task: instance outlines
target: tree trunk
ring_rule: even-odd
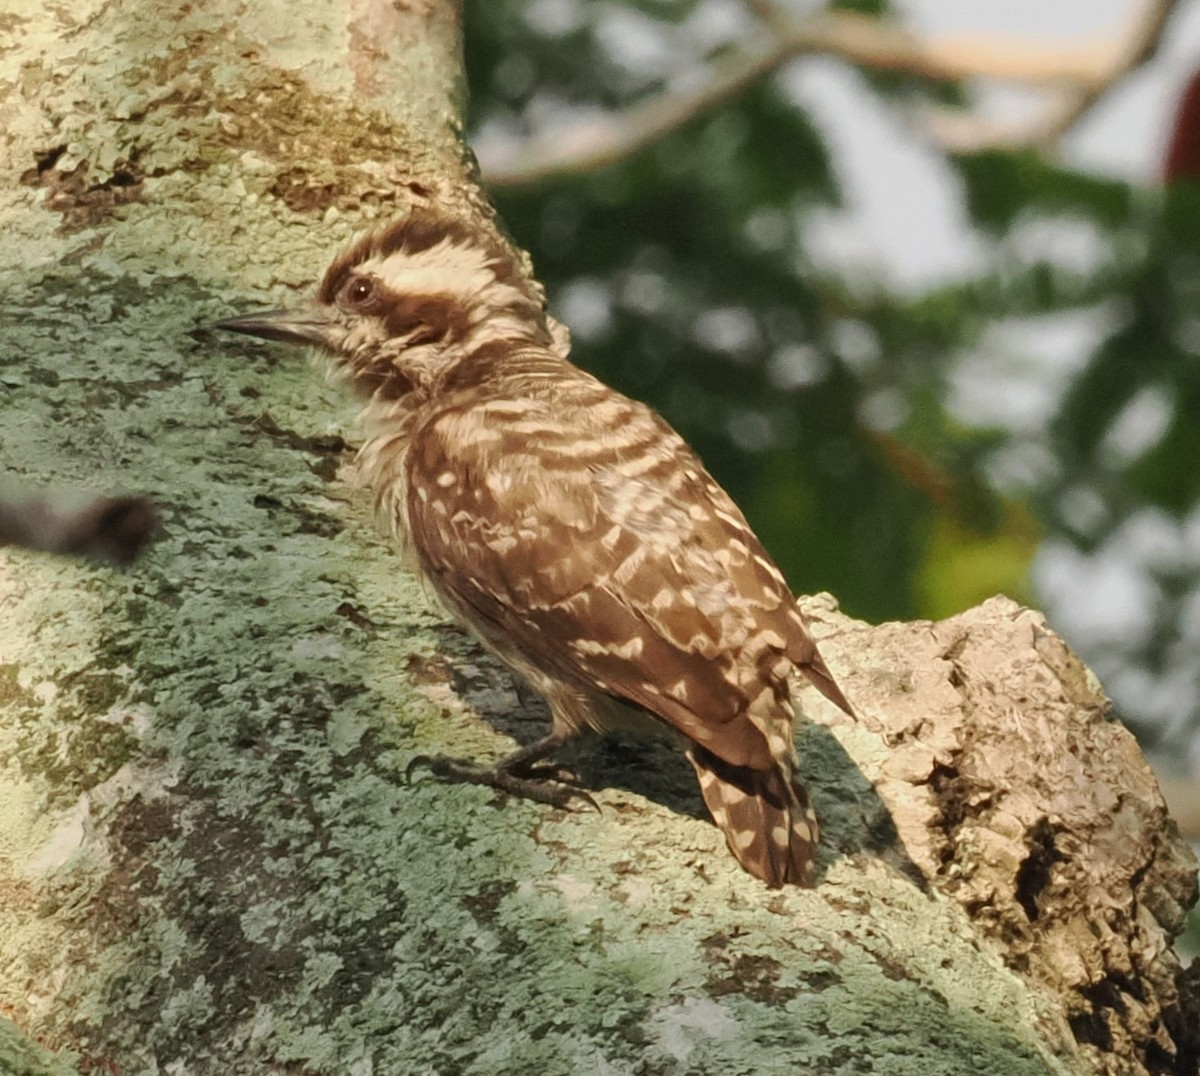
[[[362,226],[431,200],[486,218],[458,139],[459,13],[439,0],[193,5],[89,0],[4,15],[1,220],[7,245],[0,331],[0,460],[25,487],[147,495],[163,517],[157,543],[127,572],[20,550],[0,552],[0,1010],[0,1071],[23,1073],[770,1073],[1189,1073],[1197,1071],[1197,996],[1168,947],[1195,895],[1195,862],[1173,832],[1155,783],[1127,732],[1107,719],[1101,689],[1038,615],[999,598],[942,624],[868,626],[843,619],[825,600],[806,603],[828,658],[860,712],[851,723],[808,691],[799,748],[826,834],[818,888],[770,891],[739,870],[702,810],[688,765],[665,745],[583,744],[575,760],[602,811],[570,814],[402,774],[416,752],[494,756],[542,731],[546,713],[426,601],[369,520],[369,498],[349,483],[352,405],[281,348],[215,337],[206,324],[309,288],[335,250]]]

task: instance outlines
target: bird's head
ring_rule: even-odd
[[[366,396],[395,397],[431,382],[444,369],[484,344],[499,340],[551,344],[553,333],[540,289],[528,279],[511,250],[492,234],[464,220],[425,210],[362,237],[337,257],[326,272],[314,298],[303,306],[222,320],[216,327],[274,340],[317,347]]]

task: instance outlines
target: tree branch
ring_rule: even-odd
[[[1052,144],[1089,111],[1115,83],[1154,55],[1169,17],[1179,0],[1145,0],[1125,38],[1056,48],[1020,40],[958,36],[925,41],[902,28],[856,14],[828,12],[798,20],[776,0],[747,0],[764,25],[762,31],[710,63],[703,77],[644,100],[619,113],[585,121],[565,131],[558,130],[536,135],[507,157],[483,162],[486,181],[493,188],[517,187],[561,176],[581,174],[625,159],[697,117],[720,106],[787,61],[802,55],[829,55],[863,68],[901,72],[941,82],[980,78],[1059,90],[1050,107],[1031,122],[1007,126],[949,111],[930,112],[925,118],[926,131],[945,148],[961,152],[998,144]]]
[[[523,186],[554,177],[581,174],[622,161],[691,120],[726,103],[790,57],[791,51],[786,40],[760,35],[712,63],[704,79],[686,90],[670,91],[642,100],[625,111],[589,119],[564,131],[554,130],[533,136],[506,160],[483,161],[484,183],[492,189]]]
[[[1032,145],[1042,148],[1051,148],[1087,115],[1114,86],[1156,54],[1168,21],[1180,0],[1146,0],[1133,16],[1131,28],[1122,40],[1093,50],[1090,60],[1071,78],[1065,78],[1066,90],[1053,96],[1049,104],[1030,120],[1017,123],[1001,124],[970,116],[944,111],[927,116],[926,130],[944,148],[954,152],[974,152],[988,148]]]

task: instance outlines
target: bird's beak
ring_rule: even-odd
[[[301,310],[290,310],[284,309],[222,320],[214,324],[216,328],[292,344],[315,345],[332,352],[337,351],[345,335],[345,330],[315,305]]]

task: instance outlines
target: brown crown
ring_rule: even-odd
[[[318,300],[325,304],[332,304],[354,268],[371,257],[385,257],[401,251],[416,255],[433,248],[446,239],[458,246],[480,248],[488,257],[497,280],[515,286],[534,302],[538,302],[511,249],[500,239],[463,219],[427,209],[417,209],[404,219],[386,225],[363,236],[337,256],[326,272],[318,289]]]

